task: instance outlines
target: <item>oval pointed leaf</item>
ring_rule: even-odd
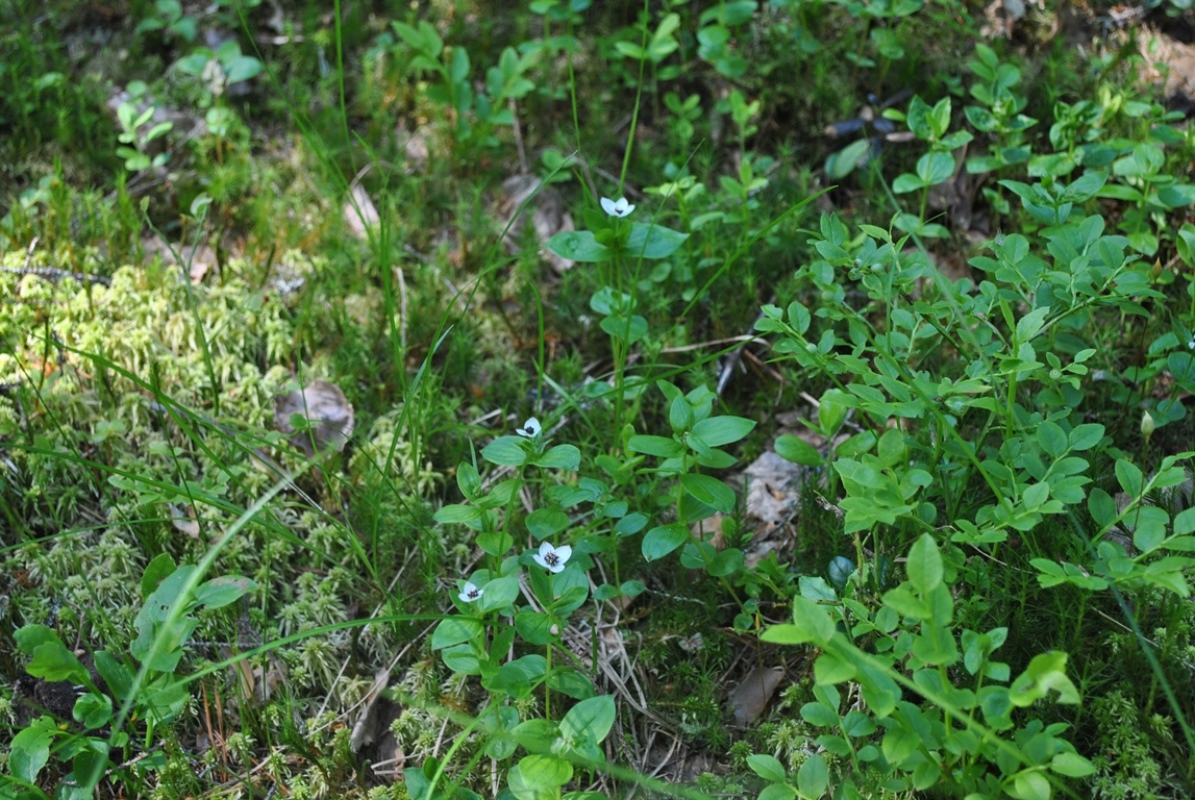
[[[939,551],[932,537],[927,533],[922,535],[910,550],[906,567],[909,581],[916,590],[923,595],[927,594],[941,584],[943,577],[943,562]]]
[[[523,440],[517,437],[509,436],[503,436],[496,439],[485,447],[481,453],[484,459],[492,463],[504,466],[520,466],[527,461],[527,453],[523,445]]]
[[[738,441],[746,437],[754,428],[756,424],[754,420],[733,416],[717,416],[698,421],[692,428],[693,435],[698,437],[705,444],[711,447],[718,447]]]
[[[674,253],[690,235],[660,225],[652,224],[634,223],[625,247],[627,254],[633,257],[642,257],[646,259],[663,259]]]
[[[698,501],[714,509],[728,514],[734,511],[736,500],[733,490],[723,482],[713,477],[697,474],[686,474],[681,476],[680,482],[685,491]]]
[[[686,526],[680,522],[667,525],[658,526],[648,531],[644,536],[641,547],[643,556],[649,561],[656,560],[665,556],[690,540],[690,535]]]
[[[579,450],[576,446],[569,444],[563,444],[554,446],[531,462],[540,467],[576,471],[580,465],[581,455]]]
[[[556,255],[569,260],[580,262],[598,262],[610,259],[613,254],[611,250],[597,241],[593,233],[589,231],[565,231],[557,234],[550,238],[546,244],[547,249]]]
[[[528,530],[536,539],[541,541],[557,533],[567,527],[570,521],[568,514],[556,509],[537,509],[527,516],[526,523]]]
[[[632,452],[664,458],[673,458],[684,454],[684,446],[672,438],[650,435],[635,435],[630,438],[627,446]]]
[[[791,434],[781,434],[776,440],[774,447],[776,453],[786,460],[804,466],[819,466],[825,461],[816,448],[798,437]]]
[[[596,745],[603,741],[609,733],[615,721],[616,707],[612,695],[603,695],[578,702],[566,714],[560,724],[561,737],[566,741],[585,742]]]

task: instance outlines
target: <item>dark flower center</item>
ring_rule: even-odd
[[[555,552],[551,552],[544,556],[545,562],[550,566],[555,566],[560,563],[559,557]]]

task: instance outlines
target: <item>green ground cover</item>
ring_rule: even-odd
[[[887,0],[425,2],[399,5],[252,1],[12,2],[0,35],[0,797],[689,798],[1183,798],[1195,792],[1195,608],[1189,599],[1195,537],[1191,398],[1195,396],[1195,24],[1188,0],[1138,4]]]

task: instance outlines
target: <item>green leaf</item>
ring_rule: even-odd
[[[816,727],[837,727],[840,720],[838,713],[820,702],[810,702],[803,705],[800,710],[800,714],[803,720]]]
[[[709,573],[715,577],[727,577],[741,571],[745,563],[744,553],[739,548],[727,548],[718,552],[708,567]]]
[[[624,249],[631,257],[642,257],[646,259],[659,259],[666,258],[674,253],[690,235],[655,224],[634,223]]]
[[[615,721],[616,707],[613,696],[603,695],[580,701],[567,712],[560,723],[560,734],[565,741],[573,744],[586,743],[596,746],[600,744],[609,733]]]
[[[559,626],[551,615],[539,612],[521,611],[516,614],[515,621],[516,630],[523,639],[529,644],[542,646],[556,641],[558,634],[552,631]]]
[[[1046,420],[1038,426],[1037,437],[1038,443],[1050,458],[1059,459],[1064,455],[1069,446],[1067,434],[1056,424]]]
[[[808,757],[798,771],[797,780],[798,790],[807,797],[820,797],[826,790],[829,784],[829,778],[828,769],[823,758],[819,755],[815,754]]]
[[[761,633],[760,637],[763,641],[778,644],[795,644],[812,643],[824,647],[834,635],[835,625],[824,608],[807,598],[798,596],[793,599],[793,623],[770,626]]]
[[[635,435],[630,438],[626,447],[633,452],[664,458],[674,458],[685,454],[685,447],[679,442],[671,438],[651,435]]]
[[[452,54],[451,65],[449,73],[449,78],[452,83],[459,84],[464,82],[468,77],[471,65],[469,56],[466,48],[459,46],[454,46]]]
[[[620,41],[615,43],[615,49],[621,54],[635,61],[647,60],[647,52],[637,44],[625,41]]]
[[[687,473],[680,476],[680,483],[683,489],[699,502],[725,514],[733,513],[736,503],[736,498],[732,489],[723,482],[710,476],[692,473]]]
[[[1055,755],[1051,761],[1051,767],[1053,771],[1068,777],[1081,778],[1095,773],[1095,767],[1089,760],[1074,752],[1063,752]]]
[[[462,644],[447,648],[441,651],[441,656],[444,663],[452,672],[470,676],[482,674],[481,659],[470,645]]]
[[[224,576],[211,579],[195,588],[194,597],[196,604],[205,606],[209,609],[216,609],[229,605],[257,587],[256,583],[248,578],[237,576]]]
[[[551,469],[560,469],[575,471],[580,467],[581,455],[580,451],[576,446],[569,444],[555,445],[544,453],[532,459],[531,463],[542,468]]]
[[[1143,493],[1143,473],[1136,465],[1125,459],[1119,459],[1115,465],[1115,472],[1119,483],[1123,491],[1132,499],[1140,498]]]
[[[227,84],[231,85],[248,80],[258,75],[265,69],[261,61],[254,57],[242,55],[234,58],[226,64],[222,65],[225,71]]]
[[[613,314],[602,319],[598,326],[613,338],[627,345],[631,345],[645,337],[648,331],[648,325],[646,319],[639,315],[631,315],[629,318],[620,314]]]
[[[930,140],[934,135],[930,122],[930,107],[919,95],[915,95],[910,101],[905,114],[905,122],[910,132],[914,134],[919,140]]]
[[[932,536],[925,532],[912,547],[909,552],[906,569],[910,582],[916,590],[924,596],[941,584],[943,577],[943,564],[941,556]]]
[[[901,698],[900,689],[893,679],[885,672],[862,662],[858,667],[858,674],[857,678],[862,690],[862,694],[876,718],[883,718],[889,716],[893,711]]]
[[[684,397],[678,395],[669,404],[669,423],[674,432],[678,434],[688,430],[693,426],[695,419],[692,407]]]
[[[541,508],[530,513],[526,519],[526,525],[528,530],[536,540],[541,541],[567,528],[570,523],[570,518],[567,514],[557,509],[545,509]]]
[[[527,462],[527,452],[522,438],[513,436],[501,436],[496,439],[486,446],[481,452],[482,457],[489,462],[504,466],[520,466]]]
[[[908,617],[920,620],[930,618],[932,609],[920,597],[909,588],[909,584],[902,584],[887,592],[883,596],[882,601],[886,607],[890,608],[902,617]]]
[[[792,800],[796,798],[797,794],[797,790],[792,788],[788,783],[768,783],[760,793],[758,800]]]
[[[952,177],[955,169],[955,160],[949,153],[938,151],[932,151],[922,156],[918,161],[915,168],[918,177],[924,186],[932,186],[946,182]]]
[[[125,666],[112,655],[106,651],[101,651],[94,654],[95,664],[97,671],[107,684],[109,691],[117,702],[123,702],[128,696],[133,686],[133,675]]]
[[[1051,787],[1049,781],[1040,771],[1033,769],[1027,769],[1016,774],[1013,779],[1012,795],[1020,800],[1050,800],[1051,794]]]
[[[558,737],[558,728],[555,722],[543,719],[536,718],[527,720],[515,726],[512,733],[519,745],[531,753],[542,753],[549,752]]]
[[[887,730],[883,738],[881,748],[886,760],[895,765],[899,765],[915,753],[921,743],[920,737],[912,730],[904,724],[903,720],[896,719],[897,724]],[[914,708],[901,716],[914,715],[917,723],[924,724],[920,709]]]
[[[542,754],[533,754],[523,758],[518,765],[510,770],[507,780],[511,793],[519,800],[559,800],[561,787],[571,779],[573,771],[572,764],[554,755]]]
[[[851,661],[842,658],[832,652],[823,652],[816,660],[814,666],[815,681],[817,685],[835,685],[853,679],[857,674],[857,669]]]
[[[1049,307],[1040,307],[1028,313],[1017,322],[1015,340],[1016,344],[1025,344],[1037,336],[1043,327],[1049,311]]]
[[[1105,490],[1095,487],[1089,492],[1087,505],[1094,521],[1102,528],[1112,525],[1118,515],[1116,504],[1113,498]]]
[[[772,783],[764,788],[758,796],[757,800],[794,800],[797,796],[797,791],[786,783]]]
[[[482,596],[475,602],[478,612],[483,613],[504,608],[512,604],[519,595],[520,588],[518,579],[514,574],[489,580],[482,588]]]
[[[787,780],[787,774],[782,764],[776,757],[769,754],[753,754],[747,757],[747,765],[755,773],[766,780],[778,783],[782,783]]]
[[[854,738],[869,736],[878,729],[873,719],[866,713],[861,711],[853,710],[848,712],[843,719],[842,726],[843,730],[850,736]]]
[[[892,187],[893,194],[904,194],[920,190],[926,186],[925,182],[916,175],[909,173],[902,173],[893,180]]]
[[[83,724],[86,729],[93,730],[100,728],[107,724],[112,716],[112,700],[105,695],[89,692],[80,697],[76,702],[72,712],[74,719]]]
[[[1010,698],[1013,704],[1019,707],[1025,707],[1046,696],[1052,690],[1058,693],[1057,702],[1068,704],[1076,704],[1080,702],[1080,696],[1075,686],[1065,674],[1067,654],[1060,651],[1053,651],[1035,656],[1026,669],[1013,683],[1010,689]]]
[[[1173,533],[1176,535],[1183,535],[1188,534],[1195,530],[1195,508],[1191,508],[1179,513],[1175,518],[1173,522]]]
[[[546,672],[546,659],[538,654],[529,654],[503,664],[490,681],[484,683],[485,687],[491,691],[497,691],[521,697],[526,697],[532,689],[532,683],[542,678]]]
[[[1134,526],[1133,535],[1134,546],[1142,553],[1148,553],[1158,548],[1166,538],[1167,533],[1166,528],[1169,521],[1169,517],[1164,510],[1155,506],[1145,506],[1135,510],[1130,519],[1125,520]]]
[[[453,616],[442,620],[438,625],[432,636],[431,644],[433,649],[441,649],[454,645],[473,641],[481,642],[484,635],[484,629],[481,622],[470,618]]]
[[[175,571],[176,565],[170,554],[163,552],[150,561],[143,573],[141,580],[141,591],[143,600],[148,598],[158,587],[161,582]]]
[[[870,147],[870,140],[863,138],[852,143],[832,154],[826,159],[825,168],[827,176],[831,181],[836,181],[845,177],[855,170],[866,156]]]
[[[776,453],[786,460],[800,465],[813,467],[820,466],[824,463],[824,459],[816,448],[798,437],[791,434],[783,434],[776,439],[774,447]]]
[[[756,427],[756,422],[745,418],[733,416],[716,416],[699,421],[692,428],[693,435],[699,437],[707,446],[718,447],[739,441],[747,436]]]
[[[613,251],[597,241],[592,231],[565,231],[552,236],[546,244],[547,249],[561,258],[579,262],[598,262],[608,260],[613,257]]]
[[[27,727],[16,734],[11,741],[8,765],[13,775],[19,779],[31,784],[35,782],[38,774],[48,761],[53,736],[58,733],[57,726],[49,716],[42,716]]]
[[[476,540],[478,546],[483,552],[496,557],[500,557],[513,547],[514,543],[513,537],[508,533],[501,531],[492,531],[479,534]]]
[[[33,657],[26,666],[26,670],[29,674],[52,682],[65,681],[80,683],[87,675],[87,671],[76,656],[58,640],[44,642],[35,648]]]
[[[566,666],[556,666],[548,675],[546,683],[552,689],[575,699],[583,700],[594,697],[595,693],[594,687],[590,678],[574,668]]]
[[[673,523],[666,525],[658,526],[648,531],[644,536],[641,546],[642,555],[649,561],[657,560],[665,556],[690,540],[691,535],[687,527],[682,523]]]
[[[106,741],[94,738],[84,739],[84,748],[78,751],[72,761],[72,769],[77,786],[69,793],[63,793],[60,786],[58,797],[64,800],[85,800],[94,796],[94,789],[109,766],[108,745]]]
[[[31,624],[20,627],[13,635],[20,651],[27,655],[32,656],[38,646],[47,643],[54,642],[61,645],[61,641],[56,633],[50,628],[44,625],[36,624]]]
[[[1026,509],[1031,510],[1036,510],[1041,508],[1045,504],[1049,497],[1050,487],[1048,483],[1042,482],[1026,487],[1022,494],[1022,499]]]
[[[459,504],[449,504],[440,508],[433,516],[434,520],[442,524],[467,524],[479,520],[486,512],[480,508]]]

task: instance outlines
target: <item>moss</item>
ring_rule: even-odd
[[[1092,698],[1093,712],[1102,733],[1097,752],[1092,760],[1098,770],[1092,781],[1092,797],[1096,800],[1150,800],[1171,795],[1163,792],[1161,766],[1153,756],[1153,749],[1147,727],[1133,701],[1120,691],[1111,691],[1106,696]]]
[[[290,283],[250,281],[253,265],[234,260],[200,286],[191,286],[175,269],[122,267],[113,272],[111,285],[1,272],[0,391],[0,505],[14,510],[29,542],[0,556],[0,568],[27,575],[27,586],[13,592],[10,610],[17,623],[48,622],[89,650],[127,643],[141,599],[140,576],[149,558],[165,550],[181,562],[195,561],[279,480],[265,460],[304,474],[299,483],[328,497],[326,507],[337,508],[342,489],[399,484],[408,503],[422,513],[425,499],[443,487],[443,475],[404,438],[396,412],[379,415],[348,462],[348,475],[311,472],[300,456],[280,447],[273,431],[273,398],[294,383],[293,374],[339,380],[326,353],[316,352],[301,360],[297,347],[304,338],[295,323],[295,289],[322,275],[327,262],[288,252],[273,270]],[[251,576],[259,586],[242,604],[201,616],[198,641],[240,643],[243,623],[262,641],[344,622],[352,609],[376,603],[381,590],[360,578],[374,569],[353,530],[289,490],[278,495],[228,542],[214,568],[217,573]],[[336,712],[360,700],[362,682],[353,670],[346,673],[354,639],[347,630],[303,638],[276,653],[292,668],[288,684],[329,700]],[[371,660],[396,651],[393,627],[373,626],[359,639]],[[24,267],[24,253],[8,253],[0,263],[10,268]],[[58,253],[44,253],[31,266],[54,266]],[[398,506],[389,524],[400,524],[405,511]],[[164,773],[159,786],[182,786]],[[378,472],[393,451],[388,473]],[[196,707],[184,719],[198,719]]]

